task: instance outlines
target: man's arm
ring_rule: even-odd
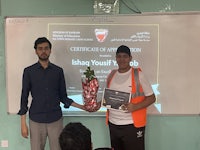
[[[145,96],[145,99],[141,102],[136,104],[130,103],[129,103],[125,105],[128,112],[133,112],[140,109],[146,108],[155,102],[156,99],[154,94],[153,94],[149,96]]]
[[[27,69],[24,69],[23,75],[22,86],[21,100],[20,109],[18,113],[19,116],[20,114],[21,118],[21,134],[24,138],[28,138],[28,127],[26,123],[26,114],[28,110],[28,99],[30,88],[30,83],[28,75]]]
[[[29,133],[28,132],[28,127],[26,123],[26,113],[25,115],[21,115],[21,134],[24,138],[28,138]]]
[[[75,102],[73,102],[72,101],[71,106],[73,106],[80,109],[85,110],[86,110],[84,106],[85,105],[81,105]]]

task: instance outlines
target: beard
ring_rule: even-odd
[[[49,56],[48,55],[44,55],[44,54],[40,56],[38,56],[38,57],[40,61],[48,61],[49,60]]]

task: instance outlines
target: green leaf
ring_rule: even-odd
[[[90,65],[88,68],[87,66],[86,72],[85,70],[84,74],[88,80],[89,81],[90,81],[95,78],[94,70],[91,70]]]

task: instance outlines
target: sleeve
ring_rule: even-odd
[[[18,113],[18,115],[23,115],[27,113],[28,109],[28,99],[30,88],[30,78],[28,74],[28,70],[26,69],[24,69],[22,80],[22,85],[21,98],[20,109]]]
[[[144,93],[145,96],[149,96],[153,94],[153,90],[151,85],[148,80],[145,76],[143,72],[141,71],[139,71],[139,77],[140,83],[143,89]]]
[[[73,100],[68,97],[66,89],[66,85],[64,76],[63,69],[61,69],[60,76],[60,95],[61,101],[64,105],[64,108],[69,108],[73,101]]]

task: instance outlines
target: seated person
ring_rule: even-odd
[[[61,133],[59,137],[59,142],[61,149],[62,150],[92,150],[91,132],[90,130],[80,123],[78,122],[74,122],[76,123],[70,123],[65,126]]]

